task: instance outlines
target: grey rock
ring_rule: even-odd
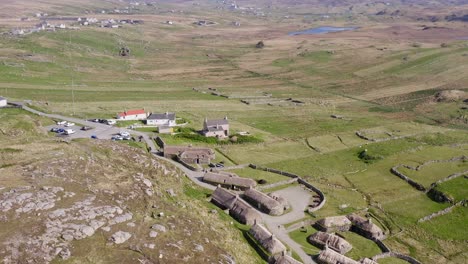
[[[114,243],[117,244],[121,244],[125,242],[129,239],[130,239],[132,235],[130,233],[121,231],[117,231],[119,232],[114,233],[111,238]]]
[[[204,247],[202,245],[198,244],[197,243],[194,250],[198,252],[203,252],[204,251]]]
[[[163,226],[159,224],[156,224],[151,227],[151,228],[158,231],[162,232],[166,232],[167,231],[166,227]]]
[[[152,239],[153,238],[157,237],[158,233],[159,232],[154,231],[150,231],[149,235]]]
[[[90,226],[84,226],[80,228],[80,230],[84,235],[88,236],[88,237],[93,235],[95,231],[95,229]]]
[[[176,195],[176,194],[172,188],[169,189],[165,191],[172,197],[175,197]]]

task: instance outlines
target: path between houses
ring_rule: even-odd
[[[281,216],[275,217],[261,213],[263,219],[268,229],[279,239],[300,256],[301,259],[304,264],[314,264],[316,263],[311,256],[307,255],[300,245],[289,237],[288,232],[283,225],[303,218],[305,217],[304,211],[308,204],[311,193],[300,186],[288,188],[275,192],[287,198],[292,207],[291,212]],[[196,171],[192,171],[176,161],[157,155],[156,146],[154,142],[149,135],[143,132],[114,127],[104,124],[91,122],[77,118],[70,117],[54,114],[48,114],[31,108],[21,103],[17,103],[25,110],[38,115],[76,123],[96,128],[96,132],[118,133],[124,131],[143,137],[142,138],[151,149],[151,152],[156,158],[167,161],[184,172],[188,178],[198,185],[206,189],[215,190],[215,186],[202,182],[203,172]]]

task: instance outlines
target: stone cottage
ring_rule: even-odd
[[[317,258],[317,262],[321,264],[360,264],[360,262],[356,261],[341,254],[331,249],[330,249],[326,246],[324,250],[321,251]]]
[[[202,134],[207,137],[215,137],[223,139],[228,137],[229,135],[229,122],[226,116],[224,119],[210,120],[206,119],[204,120]]]
[[[385,239],[385,235],[381,228],[375,224],[374,224],[370,218],[368,219],[365,218],[355,214],[351,214],[346,217],[351,221],[352,224],[351,231],[355,232],[369,239],[376,240],[381,240]]]
[[[172,113],[166,112],[164,113],[150,113],[146,120],[146,124],[149,125],[162,126],[171,127],[176,126],[176,117],[175,113]]]
[[[321,231],[328,232],[335,232],[340,231],[342,232],[351,230],[350,229],[352,224],[350,220],[345,216],[334,216],[332,217],[327,217],[319,220],[314,224],[315,228]]]
[[[163,153],[165,158],[174,159],[179,159],[184,162],[191,164],[207,164],[211,163],[211,160],[215,159],[215,153],[212,149],[208,148],[197,147],[187,146],[164,146]]]
[[[203,181],[207,183],[215,185],[219,185],[225,188],[239,190],[244,190],[255,187],[257,184],[254,180],[246,178],[238,177],[237,175],[233,174],[224,174],[211,172],[207,172],[203,177]]]
[[[250,228],[249,232],[264,249],[268,252],[273,255],[279,254],[285,251],[287,249],[286,248],[283,243],[279,240],[265,227],[257,223],[256,223]]]
[[[283,205],[279,202],[273,198],[263,193],[252,188],[245,190],[243,197],[247,201],[254,207],[265,213],[272,215],[278,216],[283,214],[285,209]]]
[[[261,216],[256,210],[243,200],[237,195],[225,189],[218,187],[214,192],[211,197],[211,202],[219,207],[224,210],[229,210],[229,214],[238,221],[243,224],[252,225],[258,221],[259,223],[261,220]]]
[[[147,115],[144,109],[139,109],[135,110],[130,110],[119,113],[117,115],[116,119],[121,120],[145,120],[147,117]]]
[[[292,257],[288,255],[286,255],[284,251],[283,251],[281,255],[274,258],[274,261],[273,261],[269,263],[278,264],[302,264],[302,262],[296,260]]]
[[[7,105],[7,99],[3,97],[0,97],[0,108],[8,106]]]
[[[345,254],[351,250],[352,249],[352,245],[344,239],[334,234],[325,233],[325,232],[318,231],[307,238],[307,241],[311,244],[319,248],[324,249],[326,245],[327,247],[331,249],[336,251],[341,254]]]

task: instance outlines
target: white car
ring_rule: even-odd
[[[66,127],[70,127],[75,125],[76,124],[71,122],[67,122],[63,125]]]
[[[109,125],[115,125],[116,123],[116,121],[114,120],[106,120],[106,123]]]
[[[75,133],[76,132],[72,129],[65,129],[65,131],[63,133],[66,135],[70,135]]]
[[[130,134],[129,133],[125,131],[121,131],[119,134],[121,135],[119,136],[126,137],[130,137]]]
[[[123,137],[119,135],[116,135],[112,136],[111,140],[116,141],[124,140],[123,139]]]
[[[68,122],[66,121],[57,121],[56,124],[59,125],[64,125]]]

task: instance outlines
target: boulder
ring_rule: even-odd
[[[119,232],[114,233],[111,238],[114,243],[117,244],[121,244],[127,241],[132,235],[130,233],[121,231],[117,231]]]

